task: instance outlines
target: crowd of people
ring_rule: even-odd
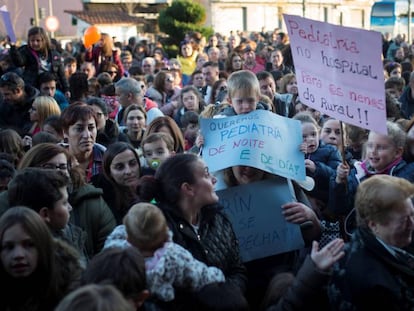
[[[80,43],[69,43],[63,48],[39,26],[28,30],[27,43],[19,45],[9,40],[0,58],[0,256],[0,310],[241,310],[368,310],[376,308],[387,310],[412,310],[414,306],[414,208],[412,202],[414,194],[414,47],[400,35],[390,40],[384,35],[383,47],[384,83],[386,95],[387,134],[378,133],[340,122],[303,103],[300,97],[287,34],[277,29],[271,32],[216,34],[206,38],[197,32],[189,32],[180,42],[178,55],[168,55],[160,42],[137,41],[133,36],[125,44],[102,32],[100,41],[88,49]],[[210,171],[203,159],[204,134],[200,130],[200,118],[222,118],[250,113],[257,109],[300,121],[303,140],[297,150],[303,153],[308,183],[287,179],[253,167],[234,165],[217,174]],[[228,188],[269,180],[288,185],[292,200],[278,206],[286,222],[298,225],[304,248],[247,261],[242,257],[237,236],[216,192],[218,180]]]

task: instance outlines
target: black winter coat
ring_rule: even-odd
[[[39,58],[36,52],[31,49],[28,45],[24,45],[16,49],[16,46],[11,46],[10,52],[10,56],[14,65],[17,67],[24,67],[24,69],[22,77],[26,84],[32,86],[37,87],[37,83],[38,75],[44,71],[48,71],[54,73],[57,79],[57,88],[61,90],[64,93],[69,91],[69,84],[64,72],[64,66],[62,61],[61,56],[57,51],[51,50],[48,51],[48,56],[47,63],[49,66],[49,68],[42,68]]]
[[[368,228],[358,228],[355,232],[351,241],[345,249],[346,255],[335,268],[332,281],[328,289],[328,293],[331,303],[332,310],[339,310],[343,311],[352,310],[385,310],[389,311],[398,310],[414,310],[414,272],[413,268],[406,259],[399,256],[392,255],[377,239]]]
[[[160,206],[167,220],[169,226],[173,233],[173,241],[189,251],[197,259],[209,266],[214,266],[220,268],[226,277],[226,281],[238,287],[244,293],[247,281],[246,270],[240,258],[238,241],[234,233],[232,225],[228,219],[220,210],[217,204],[212,206],[207,206],[202,209],[198,233],[196,233],[192,226],[180,215],[178,207],[172,207]]]
[[[31,108],[33,100],[39,95],[39,91],[35,88],[27,85],[25,87],[25,93],[26,95],[24,101],[20,104],[6,102],[4,99],[0,101],[0,128],[10,128],[16,130],[22,137],[31,129],[32,123],[30,120],[29,109]]]

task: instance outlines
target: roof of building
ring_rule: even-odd
[[[106,12],[98,11],[81,11],[65,10],[64,12],[72,15],[78,19],[82,20],[91,25],[100,24],[100,25],[107,24],[129,25],[132,24],[145,24],[145,19],[129,15],[125,12],[121,11],[104,11]]]

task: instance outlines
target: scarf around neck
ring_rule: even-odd
[[[394,167],[402,161],[402,157],[399,157],[393,161],[389,164],[382,170],[381,171],[377,171],[370,166],[368,162],[368,160],[366,160],[361,163],[361,167],[364,171],[367,177],[378,174],[385,174],[390,175],[391,172]]]

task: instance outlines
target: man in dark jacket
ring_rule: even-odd
[[[256,74],[259,81],[261,94],[269,97],[272,101],[275,108],[276,114],[287,117],[292,117],[295,113],[295,108],[293,102],[286,102],[281,99],[281,96],[277,96],[276,88],[276,84],[272,74],[266,71],[261,71]]]
[[[29,113],[33,100],[39,95],[39,91],[35,88],[24,83],[23,79],[13,72],[4,73],[0,78],[0,92],[2,96],[0,99],[0,128],[11,128],[15,130],[20,134],[23,135],[27,133],[31,127],[31,123]]]

